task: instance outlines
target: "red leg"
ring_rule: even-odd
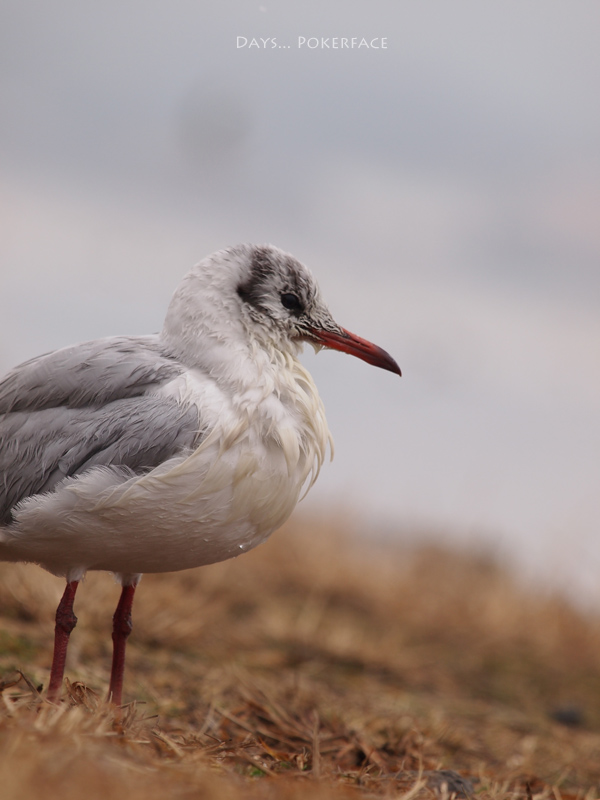
[[[116,705],[121,705],[122,699],[123,678],[125,659],[126,643],[132,629],[132,623],[131,612],[136,584],[134,583],[123,587],[119,602],[113,618],[113,656],[108,701]]]
[[[52,703],[59,700],[63,681],[69,637],[77,622],[77,618],[73,611],[73,606],[75,595],[78,585],[78,581],[68,582],[57,610],[56,615],[55,638],[53,659],[47,697]]]

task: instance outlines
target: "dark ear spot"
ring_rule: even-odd
[[[252,290],[252,286],[249,281],[245,283],[238,285],[237,290],[237,294],[243,301],[248,303],[254,306],[256,305],[256,298],[254,293]]]
[[[237,287],[237,292],[241,299],[261,311],[266,313],[267,309],[263,306],[261,301],[264,296],[264,285],[275,272],[275,268],[269,256],[268,249],[256,246],[252,259],[250,274],[247,280]]]

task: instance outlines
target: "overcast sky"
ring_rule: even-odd
[[[600,102],[600,7],[596,0],[501,2],[245,2],[40,2],[3,0],[0,4],[0,202],[0,371],[47,350],[99,336],[157,331],[176,282],[194,262],[215,249],[242,241],[274,242],[311,266],[339,323],[391,351],[404,371],[401,380],[335,352],[305,358],[323,394],[337,454],[305,502],[307,510],[343,504],[367,528],[434,529],[440,536],[488,544],[576,591],[594,593],[600,571]],[[320,39],[374,39],[380,47],[326,48]],[[298,46],[300,37],[319,42],[317,47]],[[236,46],[255,37],[261,47]]]

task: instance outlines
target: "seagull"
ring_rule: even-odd
[[[314,483],[332,441],[321,400],[311,376],[298,359],[304,343],[345,352],[400,376],[400,368],[387,352],[337,325],[327,307],[312,273],[293,256],[273,246],[242,244],[212,253],[186,275],[171,300],[162,331],[156,335],[108,337],[56,350],[19,365],[0,382],[0,561],[33,562],[67,581],[56,615],[55,638],[47,699],[59,703],[70,634],[78,621],[72,609],[78,585],[89,569],[113,572],[123,588],[113,619],[113,654],[108,701],[121,706],[126,643],[132,628],[131,612],[135,591],[142,574],[182,570],[230,559],[263,543],[291,514],[302,493]]]

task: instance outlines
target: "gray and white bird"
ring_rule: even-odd
[[[113,620],[114,653],[108,699],[121,704],[126,641],[130,632],[133,595],[142,573],[176,571],[229,559],[260,544],[290,516],[304,488],[315,480],[331,442],[323,406],[311,376],[297,359],[304,343],[339,350],[400,375],[399,366],[385,351],[343,329],[334,321],[309,270],[290,255],[274,247],[243,244],[211,254],[187,274],[172,298],[161,334],[105,338],[61,349],[23,363],[0,381],[0,560],[33,562],[68,581],[56,614],[55,646],[47,697],[55,703],[60,697],[69,636],[77,621],[72,609],[77,585],[89,569],[115,572],[123,588]]]

